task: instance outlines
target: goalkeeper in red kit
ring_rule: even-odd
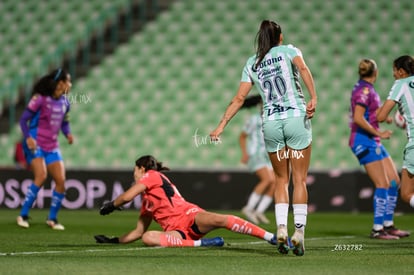
[[[220,246],[224,246],[224,241],[222,237],[208,238],[203,238],[206,234],[215,229],[224,228],[234,232],[253,236],[267,241],[272,244],[275,244],[274,234],[267,231],[247,221],[236,216],[215,213],[204,210],[197,205],[186,201],[180,194],[175,185],[171,182],[169,178],[160,171],[170,170],[165,167],[151,155],[143,156],[136,160],[135,164],[134,173],[135,184],[113,201],[105,203],[100,209],[100,215],[107,215],[131,201],[137,196],[141,194],[142,198],[142,203],[140,216],[135,229],[119,237],[109,237],[102,235],[95,235],[96,243],[130,243],[140,239],[146,246],[179,247]],[[162,227],[163,231],[149,230],[148,229],[153,219],[156,222]]]

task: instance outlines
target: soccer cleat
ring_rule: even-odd
[[[296,256],[303,256],[305,251],[304,242],[304,236],[303,231],[299,230],[296,230],[291,239],[292,251]]]
[[[276,235],[272,235],[274,236],[271,238],[272,239],[267,242],[272,245],[277,245],[277,242]]]
[[[260,223],[269,224],[270,222],[267,218],[263,213],[255,212],[255,215],[256,217],[259,222]]]
[[[200,239],[201,241],[201,246],[220,246],[220,247],[224,245],[224,239],[221,237],[216,237],[212,238],[204,238]]]
[[[46,223],[48,226],[55,230],[65,230],[65,228],[62,224],[58,223],[59,222],[55,219],[51,220],[47,220]]]
[[[255,212],[251,210],[248,209],[246,205],[245,207],[243,207],[241,211],[242,211],[242,213],[246,216],[247,220],[248,220],[253,223],[258,225],[259,221],[257,217]]]
[[[17,225],[23,228],[29,228],[30,225],[29,225],[28,221],[29,217],[27,216],[18,216],[17,219]]]
[[[395,228],[395,226],[391,226],[387,227],[384,226],[384,230],[387,234],[399,237],[400,238],[406,237],[410,236],[410,232],[402,230]]]
[[[278,227],[277,234],[277,246],[278,251],[282,254],[287,254],[289,250],[288,236],[286,226],[282,225]]]
[[[386,231],[382,230],[372,230],[370,234],[370,238],[376,239],[389,240],[396,240],[400,238],[397,236],[392,235],[387,233]]]

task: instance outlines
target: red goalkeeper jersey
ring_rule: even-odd
[[[192,214],[203,210],[198,206],[185,200],[181,195],[174,184],[163,174],[154,170],[150,170],[140,179],[139,183],[143,184],[147,187],[146,191],[142,194],[142,200],[141,215],[152,216],[155,221],[166,231],[176,230],[186,224],[189,218],[194,216]]]

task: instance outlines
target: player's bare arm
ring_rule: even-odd
[[[218,140],[219,137],[230,120],[231,120],[241,107],[246,97],[250,91],[252,87],[252,83],[248,82],[241,82],[237,93],[233,98],[227,108],[222,118],[219,123],[218,127],[213,131],[210,134],[211,139],[214,140]]]
[[[395,105],[396,103],[392,100],[386,100],[385,102],[380,108],[377,113],[377,120],[380,122],[382,122],[386,120],[389,114]]]

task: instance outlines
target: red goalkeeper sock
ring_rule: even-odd
[[[236,216],[230,215],[229,214],[227,223],[226,228],[234,232],[242,234],[250,235],[258,238],[267,240],[268,242],[273,236],[273,234],[247,221]]]

